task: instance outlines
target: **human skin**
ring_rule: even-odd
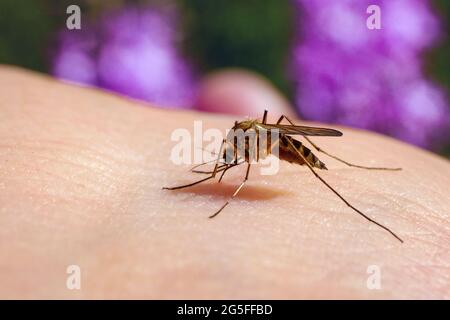
[[[164,299],[331,298],[431,298],[450,299],[450,236],[449,207],[450,166],[448,161],[434,154],[377,134],[340,127],[344,135],[338,138],[322,137],[313,140],[324,149],[354,163],[377,166],[403,167],[403,171],[370,171],[348,167],[322,154],[315,152],[330,170],[318,172],[356,207],[393,230],[405,240],[403,244],[377,226],[368,222],[347,207],[304,167],[281,162],[277,175],[260,175],[258,165],[253,168],[247,185],[222,213],[213,219],[206,218],[219,208],[242,180],[245,167],[231,169],[220,184],[210,181],[192,188],[175,191],[162,190],[162,186],[172,186],[195,181],[200,176],[188,172],[189,166],[177,166],[168,159],[175,143],[170,134],[179,127],[193,131],[193,120],[202,120],[204,128],[230,129],[236,117],[185,111],[163,110],[97,90],[61,83],[47,76],[3,65],[0,72],[0,298],[160,298]],[[81,290],[69,290],[66,286],[68,265],[78,265],[81,270]],[[368,289],[370,265],[380,270],[380,289]]]

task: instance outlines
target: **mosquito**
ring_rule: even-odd
[[[215,160],[197,165],[190,170],[195,173],[207,174],[207,177],[188,184],[172,187],[163,187],[163,189],[172,190],[187,188],[215,178],[220,172],[219,183],[227,171],[234,167],[247,163],[245,177],[238,187],[221,208],[208,218],[214,218],[235,198],[244,186],[249,177],[251,165],[271,154],[275,155],[281,160],[300,165],[306,165],[315,177],[319,180],[350,208],[365,219],[388,232],[398,240],[403,243],[402,239],[389,228],[369,217],[351,204],[325,180],[315,170],[327,170],[326,165],[308,148],[300,141],[291,136],[302,136],[316,151],[324,154],[350,167],[371,170],[401,170],[401,168],[369,167],[353,164],[337,157],[324,150],[311,141],[310,136],[320,136],[335,137],[342,136],[342,132],[334,129],[296,125],[287,116],[282,115],[275,124],[267,123],[268,110],[264,110],[262,121],[257,119],[247,120],[236,122],[226,137],[222,142],[219,151]],[[213,170],[209,171],[198,170],[197,168],[210,162],[215,162]],[[247,135],[239,137],[235,133],[239,129]],[[259,143],[261,139],[265,139],[264,147]],[[280,124],[284,119],[290,124]]]

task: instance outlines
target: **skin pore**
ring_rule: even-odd
[[[348,167],[321,153],[314,152],[328,166],[328,171],[320,171],[321,176],[352,204],[369,216],[393,230],[405,240],[402,244],[386,232],[353,212],[304,167],[283,162],[277,175],[260,175],[258,166],[253,167],[248,183],[226,209],[213,219],[208,219],[228,198],[243,179],[246,166],[230,169],[221,183],[210,181],[187,189],[168,191],[160,188],[192,182],[203,177],[189,172],[190,166],[177,166],[168,159],[174,143],[170,138],[174,129],[181,128],[193,130],[193,120],[202,120],[204,128],[218,128],[224,131],[243,117],[160,109],[94,89],[65,84],[43,75],[2,65],[0,76],[0,298],[208,298],[212,299],[285,298],[450,298],[450,236],[449,207],[450,166],[448,161],[431,153],[381,135],[337,126],[329,126],[344,132],[343,137],[313,137],[312,141],[325,150],[353,163],[374,166],[403,167],[402,171],[371,171]],[[81,272],[81,290],[68,290],[66,285],[68,265],[79,265]],[[375,267],[380,273],[379,289],[369,289],[367,283]]]

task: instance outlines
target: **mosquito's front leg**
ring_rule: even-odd
[[[339,158],[338,157],[331,154],[319,147],[314,143],[307,136],[303,136],[312,146],[314,149],[348,166],[353,167],[371,170],[386,170],[397,171],[402,169],[400,168],[396,168],[376,167],[371,167],[359,165],[354,164]],[[286,119],[291,125],[295,125],[287,116],[283,115],[282,115],[277,122],[277,124],[280,124],[283,119]]]
[[[222,152],[224,149],[224,144],[226,143],[226,139],[223,139],[216,162],[214,168],[214,169],[211,175],[205,178],[189,184],[173,187],[163,187],[163,189],[168,190],[173,190],[180,189],[193,186],[213,178],[215,177],[218,170],[220,160],[222,153]]]

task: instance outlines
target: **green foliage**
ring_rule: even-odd
[[[51,31],[51,20],[39,1],[15,0],[0,0],[0,63],[13,64],[36,70],[45,71],[46,51],[49,32]]]
[[[294,30],[294,20],[293,9],[290,1],[276,0],[259,1],[255,0],[178,0],[182,21],[181,25],[185,36],[185,52],[201,72],[205,72],[224,67],[241,67],[251,69],[264,75],[288,96],[292,98],[290,83],[287,74],[290,44]],[[67,0],[43,0],[39,1],[19,0],[0,0],[0,63],[13,64],[40,71],[48,71],[49,46],[56,31],[64,26],[66,15],[65,10],[69,4],[81,5],[84,19],[95,18],[103,10],[126,3],[142,4],[165,4],[164,0],[116,0],[109,2],[86,0],[71,1]],[[450,91],[450,42],[448,26],[450,19],[450,0],[432,0],[433,4],[444,23],[444,38],[440,44],[425,54],[426,70],[431,78]],[[444,152],[450,156],[450,148]]]
[[[443,38],[439,44],[426,55],[426,68],[431,77],[436,80],[440,84],[446,88],[449,93],[450,89],[450,37],[449,32],[450,12],[450,1],[446,0],[438,0],[433,2],[437,11],[437,12],[444,24],[444,28]]]
[[[242,67],[256,71],[264,75],[286,94],[290,92],[286,75],[287,63],[290,41],[293,29],[292,24],[292,10],[289,1],[271,0],[264,1],[250,0],[245,1],[237,0],[216,0],[212,1],[196,0],[179,1],[183,8],[186,50],[200,69],[206,71],[226,67]]]

